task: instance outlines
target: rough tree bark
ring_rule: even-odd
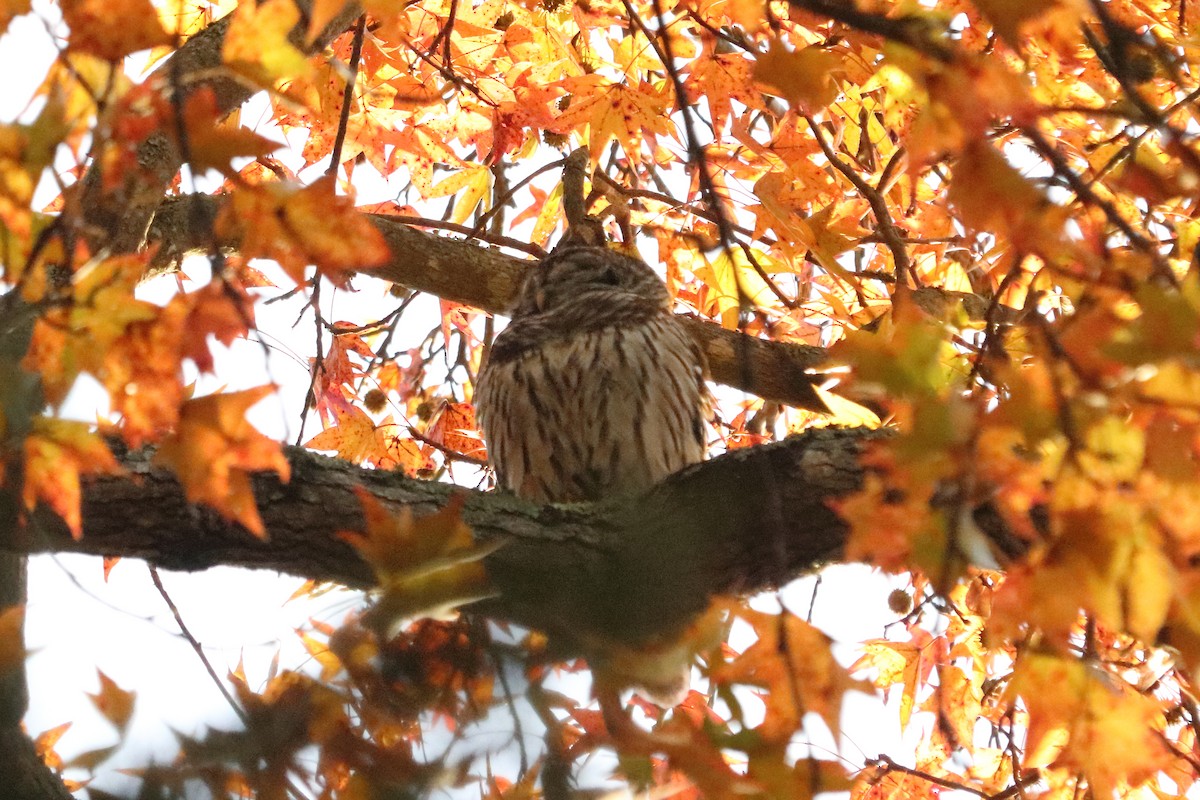
[[[712,595],[755,591],[776,586],[839,556],[846,528],[825,502],[854,490],[862,478],[857,456],[863,441],[880,435],[863,429],[816,430],[775,444],[736,451],[679,473],[641,496],[600,503],[537,507],[508,496],[406,478],[396,473],[361,468],[296,448],[288,449],[294,475],[287,485],[269,473],[255,477],[256,498],[270,538],[263,542],[209,510],[189,504],[171,472],[153,464],[150,450],[121,455],[127,475],[90,480],[83,496],[83,536],[75,541],[59,518],[40,508],[20,527],[18,506],[10,496],[0,498],[0,551],[20,553],[68,552],[141,558],[167,569],[201,570],[218,564],[268,569],[364,589],[375,582],[370,569],[337,533],[363,529],[363,516],[354,488],[359,485],[393,509],[410,508],[417,516],[439,510],[455,492],[467,496],[462,516],[480,541],[503,543],[483,561],[498,595],[476,605],[480,613],[573,638],[590,634],[631,642],[671,631],[703,609]]]

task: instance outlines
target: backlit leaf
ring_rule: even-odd
[[[245,411],[274,392],[274,387],[264,386],[256,389],[189,400],[184,405],[176,432],[166,439],[159,449],[155,459],[170,467],[179,478],[190,501],[210,506],[227,518],[236,521],[260,538],[267,536],[253,493],[250,478],[252,472],[274,470],[285,483],[290,478],[290,467],[278,443],[259,433],[245,418]]]

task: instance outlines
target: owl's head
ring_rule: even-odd
[[[550,312],[581,304],[597,303],[607,305],[631,301],[643,305],[648,303],[669,311],[671,305],[666,286],[648,265],[640,260],[603,247],[593,246],[571,246],[557,249],[529,272],[518,294],[513,313],[514,317]]]

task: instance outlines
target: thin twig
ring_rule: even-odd
[[[1033,145],[1035,149],[1051,163],[1055,173],[1065,181],[1081,200],[1100,209],[1108,221],[1128,239],[1131,245],[1151,257],[1156,274],[1173,285],[1177,282],[1173,272],[1155,245],[1125,219],[1121,215],[1112,204],[1097,195],[1089,185],[1071,167],[1062,153],[1034,126],[1022,126],[1021,131]]]
[[[326,175],[336,175],[341,161],[341,156],[348,127],[348,120],[358,73],[365,31],[366,15],[359,16],[355,26],[351,57],[349,65],[349,73],[343,95],[342,106],[340,110],[337,130],[332,150],[330,163],[326,171]]]
[[[886,201],[880,192],[873,187],[842,159],[837,154],[822,132],[818,123],[809,115],[805,113],[804,118],[808,124],[819,146],[832,166],[845,177],[868,202],[876,219],[877,231],[892,254],[897,275],[908,276],[914,288],[920,288],[920,282],[911,265],[902,234],[893,221]],[[903,287],[903,283],[897,282],[897,288]]]
[[[564,164],[565,158],[540,167],[515,184],[494,202],[492,209],[481,216],[476,225],[467,236],[468,239],[476,239],[487,229],[489,221],[497,214],[501,208],[513,198],[518,191],[538,176],[548,171],[559,168]],[[496,235],[493,230],[492,234]]]
[[[380,218],[412,226],[447,230],[452,232],[465,234],[471,237],[488,243],[506,247],[529,254],[537,258],[542,258],[546,255],[546,251],[537,245],[506,237],[496,237],[489,234],[485,235],[474,228],[459,224],[446,221],[411,215],[393,214],[377,214]]]
[[[192,648],[215,685],[231,708],[243,723],[247,722],[246,714],[218,675],[204,651],[203,647],[192,633],[184,621],[178,608],[162,583],[158,570],[154,565],[148,564],[149,573],[153,584],[170,611],[182,635]]]

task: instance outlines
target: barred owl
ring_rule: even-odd
[[[705,456],[705,422],[709,408],[703,354],[671,312],[667,288],[645,262],[599,246],[568,245],[561,246],[528,274],[518,296],[510,325],[497,336],[480,377],[475,399],[478,417],[499,486],[538,503],[591,500],[640,491]]]

